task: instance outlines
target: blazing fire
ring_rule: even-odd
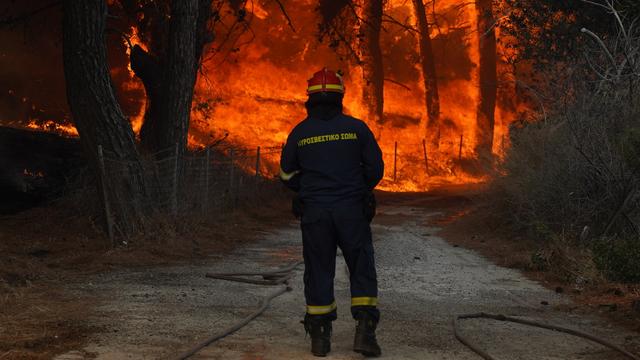
[[[352,62],[341,59],[327,46],[317,42],[317,24],[319,20],[315,11],[316,1],[298,1],[292,17],[295,21],[296,32],[291,31],[275,6],[263,6],[254,22],[256,38],[229,61],[221,63],[216,56],[203,64],[205,71],[199,81],[196,102],[206,105],[207,113],[194,111],[192,130],[194,139],[206,143],[209,133],[219,137],[228,132],[230,141],[250,147],[282,145],[285,141],[288,133],[304,116],[305,84],[310,74],[325,66],[344,70],[347,89],[345,108],[347,112],[368,122],[372,130],[379,126],[366,119],[366,110],[362,100],[363,77],[361,68]],[[436,57],[442,57],[438,64],[462,63],[466,69],[451,67],[452,75],[441,75],[440,86],[441,118],[443,123],[439,149],[425,149],[423,141],[426,137],[426,114],[419,62],[408,57],[418,51],[415,36],[411,31],[383,22],[382,47],[393,51],[384,51],[385,73],[384,119],[379,136],[379,141],[385,155],[386,175],[381,188],[394,191],[425,191],[433,182],[475,182],[483,180],[481,176],[470,176],[460,169],[461,160],[475,158],[475,139],[477,103],[479,98],[477,67],[479,56],[479,36],[476,31],[477,15],[474,5],[460,6],[459,1],[437,1],[436,13],[447,19],[438,26],[431,29],[431,37],[440,47]],[[509,122],[515,117],[514,112],[497,103],[494,154],[501,155],[505,148]],[[397,19],[406,19],[409,24],[416,24],[411,1],[394,0],[388,2],[385,12]],[[438,176],[427,176],[428,166],[443,169]],[[446,58],[464,55],[465,61]],[[403,44],[416,46],[412,49],[402,49]],[[447,54],[447,47],[455,49]]]
[[[429,10],[430,36],[433,42],[440,97],[441,121],[437,148],[428,142],[427,119],[419,46],[415,29],[416,21],[411,0],[391,0],[387,2],[381,37],[385,75],[384,92],[384,117],[379,125],[366,118],[367,111],[362,99],[364,83],[362,69],[358,62],[340,55],[326,44],[318,41],[318,22],[317,1],[300,0],[286,8],[293,24],[288,24],[276,2],[255,0],[252,10],[251,31],[237,38],[233,47],[217,47],[216,42],[204,57],[197,84],[192,113],[189,142],[192,147],[206,146],[222,138],[234,145],[250,148],[277,148],[284,143],[290,130],[305,117],[306,81],[311,74],[325,66],[344,71],[346,84],[345,111],[366,121],[377,132],[386,163],[386,175],[381,185],[382,189],[394,191],[425,191],[433,184],[443,182],[465,183],[483,181],[483,176],[465,170],[463,164],[476,158],[476,121],[480,94],[478,68],[480,35],[477,29],[478,11],[473,3],[462,4],[455,0],[438,1],[435,8]],[[509,86],[500,83],[496,108],[493,153],[501,157],[508,144],[508,125],[515,119],[518,109],[509,98],[515,96]],[[142,93],[145,88],[129,67],[113,68],[111,72],[123,94]],[[141,130],[146,104],[145,96],[137,96],[128,115],[137,134]],[[26,126],[71,135],[78,135],[73,127],[52,121],[40,122],[30,121]],[[146,46],[133,26],[121,45],[128,55],[133,45]],[[498,76],[501,80],[508,71],[498,42]],[[277,169],[277,156],[266,157],[267,169]]]
[[[38,130],[42,130],[59,134],[65,136],[74,137],[78,136],[78,132],[76,128],[72,125],[64,124],[60,124],[52,120],[48,120],[43,122],[39,122],[39,123],[34,120],[30,120],[27,124],[26,127],[30,129]]]

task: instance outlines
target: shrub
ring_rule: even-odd
[[[640,282],[640,241],[636,238],[627,238],[614,241],[610,239],[600,239],[594,243],[593,247],[594,260],[599,270],[610,280],[629,283],[636,283]]]
[[[584,63],[574,72],[582,77],[574,77],[568,85],[569,95],[553,108],[551,115],[542,117],[533,122],[523,122],[511,128],[511,146],[502,164],[501,174],[506,174],[495,181],[496,193],[500,195],[506,212],[535,237],[545,241],[548,248],[552,248],[556,238],[569,239],[568,243],[577,251],[592,250],[593,261],[603,274],[616,281],[640,281],[640,125],[640,96],[636,95],[640,82],[640,32],[631,28],[621,30],[618,38],[603,40],[585,30],[587,35],[595,38],[595,46],[585,54],[592,57],[586,63],[593,71],[591,76],[584,76]],[[536,258],[537,263],[544,264],[541,258]]]

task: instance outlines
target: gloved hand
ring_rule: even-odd
[[[370,222],[372,221],[376,214],[376,199],[374,194],[371,190],[365,194],[363,201],[363,207],[364,205],[363,211],[366,219]]]
[[[292,199],[292,212],[296,219],[301,219],[301,218],[303,214],[303,203],[299,196],[299,195],[296,194]]]

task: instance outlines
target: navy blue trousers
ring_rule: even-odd
[[[377,306],[377,299],[378,291],[371,231],[369,222],[364,217],[362,204],[339,206],[331,209],[305,205],[301,223],[305,269],[304,275],[305,295],[307,306],[307,316],[326,318],[333,320],[337,318],[334,294],[334,283],[337,246],[341,249],[349,271],[351,296],[351,310],[353,317],[357,319],[362,312],[368,312],[378,321],[380,316]]]

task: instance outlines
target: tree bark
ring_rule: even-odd
[[[478,20],[479,48],[479,86],[480,92],[477,113],[476,152],[481,158],[491,158],[492,152],[494,138],[495,118],[495,110],[497,98],[497,51],[496,36],[494,28],[495,23],[492,6],[492,0],[477,0],[476,4]]]
[[[130,60],[133,71],[143,82],[147,96],[147,107],[141,133],[141,143],[148,152],[157,152],[174,147],[178,142],[181,155],[186,147],[192,99],[198,70],[205,45],[214,39],[208,28],[208,22],[212,17],[211,0],[194,0],[182,1],[172,0],[170,21],[162,21],[163,14],[154,14],[161,19],[153,22],[148,52],[137,46],[132,50]]]
[[[424,4],[422,0],[413,0],[419,33],[419,39],[421,58],[421,63],[425,92],[425,102],[427,113],[427,127],[426,125],[427,138],[432,147],[439,148],[440,106],[437,75],[430,31]]]
[[[63,34],[63,53],[67,98],[80,139],[90,165],[95,174],[100,174],[100,168],[97,149],[99,145],[115,160],[122,164],[121,176],[114,178],[96,176],[100,195],[104,189],[112,201],[117,200],[119,205],[112,217],[120,224],[124,224],[120,230],[124,233],[135,231],[135,226],[142,217],[141,203],[146,194],[142,163],[136,147],[134,134],[129,121],[124,115],[116,99],[107,61],[105,38],[105,30],[107,7],[105,0],[64,0]]]
[[[141,139],[144,147],[150,151],[155,152],[171,148],[178,144],[179,156],[183,153],[186,147],[192,101],[198,66],[197,56],[200,52],[196,50],[199,0],[173,0],[171,8],[171,17],[166,49],[166,53],[160,60],[139,49],[132,51],[132,67],[138,76],[143,80],[147,93],[149,104],[141,132]]]
[[[379,129],[383,120],[384,104],[384,73],[382,56],[382,52],[380,44],[380,33],[382,24],[383,6],[382,0],[363,0],[363,7],[362,22],[360,29],[361,47],[360,45],[361,57],[361,64],[363,75],[363,101],[366,111],[367,120],[377,124]]]

